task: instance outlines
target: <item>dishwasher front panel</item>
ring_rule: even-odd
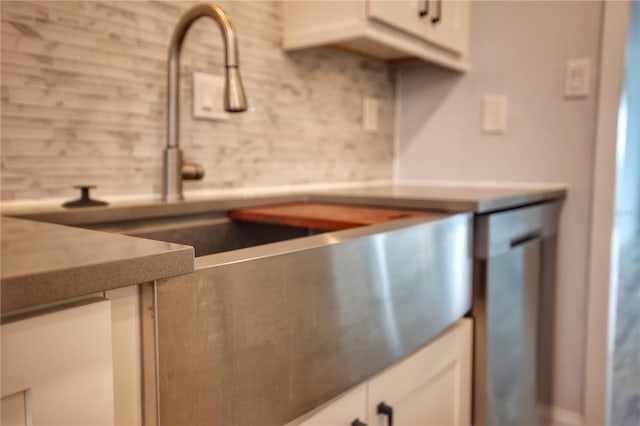
[[[538,426],[537,412],[540,377],[538,357],[541,352],[539,330],[539,301],[541,289],[546,293],[553,282],[553,272],[547,259],[555,245],[560,202],[550,202],[475,217],[474,282],[474,299],[471,313],[474,319],[474,425],[501,426]]]
[[[483,273],[483,284],[476,286],[477,290],[473,313],[477,323],[475,370],[484,374],[476,374],[475,387],[475,425],[518,426],[538,425],[537,414],[536,358],[538,293],[540,277],[541,241],[535,240],[481,263],[480,269]]]

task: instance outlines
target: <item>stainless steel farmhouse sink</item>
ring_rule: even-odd
[[[168,219],[127,222],[112,225],[95,227],[99,229],[122,233],[132,236],[193,246],[198,257],[250,247],[308,236],[323,232],[307,228],[236,221],[220,215],[201,215],[199,216],[190,216]]]
[[[89,226],[96,229],[191,245],[196,249],[195,272],[158,281],[143,290],[143,312],[153,312],[147,337],[143,336],[145,353],[154,353],[153,364],[145,357],[146,384],[155,382],[155,394],[145,391],[146,406],[156,404],[158,424],[284,424],[326,402],[422,346],[470,310],[472,293],[472,214],[432,214],[339,231],[325,232],[305,228],[232,221],[221,211],[196,215],[149,219]]]

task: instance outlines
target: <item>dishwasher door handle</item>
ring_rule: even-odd
[[[543,239],[550,238],[557,234],[559,216],[561,201],[555,201],[536,204],[493,213],[479,214],[474,217],[474,257],[478,259],[486,259],[506,253],[516,247],[536,238]]]
[[[510,248],[513,249],[526,244],[534,240],[541,238],[542,234],[542,230],[535,230],[537,231],[530,232],[517,237],[510,240]]]

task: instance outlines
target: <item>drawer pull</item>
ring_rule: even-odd
[[[388,405],[383,401],[378,404],[377,409],[377,414],[381,414],[387,416],[387,426],[393,426],[393,409],[392,407]]]
[[[429,6],[430,0],[424,0],[423,2],[423,6],[420,8],[419,13],[420,18],[426,17],[428,15],[429,11]]]
[[[367,426],[367,424],[359,420],[359,418],[357,418],[351,422],[351,426]]]
[[[432,24],[438,23],[441,19],[442,9],[442,0],[437,0],[437,15],[433,16],[431,19]]]

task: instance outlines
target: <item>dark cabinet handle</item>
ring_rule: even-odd
[[[428,15],[429,11],[429,6],[430,0],[424,0],[423,3],[423,4],[419,11],[419,16],[422,18]]]
[[[393,409],[392,407],[388,405],[383,401],[378,404],[377,409],[377,414],[381,414],[387,416],[387,426],[393,426]]]
[[[359,418],[357,418],[351,422],[351,426],[367,426],[367,424],[359,420]]]
[[[439,22],[441,20],[442,8],[442,0],[437,0],[437,14],[435,15],[431,18],[431,22],[434,24]]]

